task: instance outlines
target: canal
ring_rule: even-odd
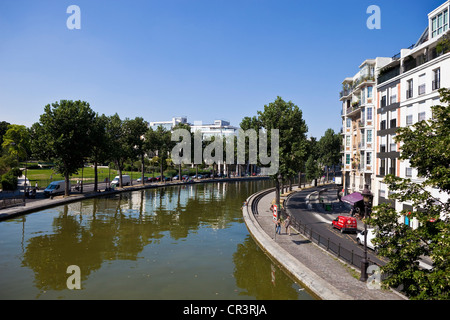
[[[241,209],[242,203],[249,195],[272,186],[271,181],[243,181],[210,183],[149,189],[86,200],[41,211],[1,222],[0,227],[0,299],[206,299],[263,299],[302,300],[313,299],[303,288],[294,282],[281,270],[276,267],[251,238],[243,221]],[[79,268],[80,289],[68,290],[68,278],[72,282],[77,273],[66,272],[69,265]]]

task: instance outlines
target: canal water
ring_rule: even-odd
[[[0,299],[207,299],[267,299],[300,300],[313,299],[305,290],[294,282],[281,270],[276,267],[255,243],[247,231],[240,208],[243,202],[249,195],[272,186],[271,181],[243,181],[241,182],[211,183],[150,189],[91,199],[49,209],[1,222],[0,227]],[[80,289],[68,289],[78,284]]]

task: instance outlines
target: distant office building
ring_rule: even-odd
[[[230,125],[230,121],[220,120],[215,120],[213,124],[204,124],[200,121],[195,121],[193,125],[191,125],[191,132],[201,131],[203,138],[207,137],[216,136],[222,136],[226,137],[232,135],[237,135],[238,130],[239,128]]]
[[[160,126],[168,130],[172,130],[172,128],[176,125],[180,123],[187,124],[187,117],[175,117],[171,119],[173,120],[165,121],[158,121],[150,122],[149,125],[153,130],[155,130]]]

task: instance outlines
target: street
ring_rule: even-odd
[[[320,198],[324,199],[324,203],[333,202],[333,207],[332,211],[326,211],[320,202],[318,191],[325,188],[321,187],[312,189],[308,189],[297,192],[288,198],[287,207],[289,212],[296,219],[319,234],[321,238],[329,239],[329,241],[338,244],[343,248],[349,251],[353,250],[356,255],[364,256],[364,247],[357,244],[356,237],[356,233],[342,233],[338,230],[332,227],[332,221],[340,215],[349,216],[349,207],[344,203],[339,204],[337,200],[337,192],[334,186],[330,187],[325,191],[320,193]],[[378,257],[373,250],[368,249],[368,255],[369,259],[377,264],[382,265],[386,263],[383,257]],[[364,230],[364,223],[357,218],[358,228],[358,232]]]

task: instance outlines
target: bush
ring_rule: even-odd
[[[22,171],[18,168],[13,168],[6,173],[1,177],[1,181],[2,189],[4,190],[13,191],[17,188],[18,182],[18,176],[22,176]]]

